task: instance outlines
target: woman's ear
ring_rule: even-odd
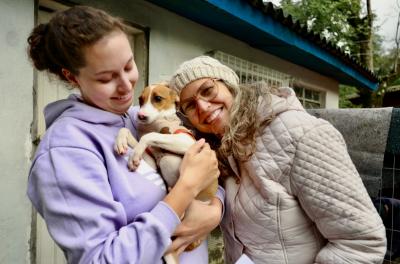
[[[75,75],[74,75],[68,70],[64,68],[61,69],[62,73],[64,76],[68,81],[69,82],[74,86],[78,86],[78,83],[76,79]]]

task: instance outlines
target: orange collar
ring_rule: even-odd
[[[192,132],[186,129],[179,129],[175,130],[173,134],[177,134],[182,133],[189,134],[187,135],[191,136],[194,140],[195,138]]]

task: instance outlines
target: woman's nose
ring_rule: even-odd
[[[132,81],[131,83],[130,79],[128,75],[125,75],[121,76],[118,88],[121,91],[130,91],[132,88]]]
[[[206,100],[199,98],[197,98],[196,101],[197,107],[200,113],[207,110],[209,107],[210,106],[210,102]]]

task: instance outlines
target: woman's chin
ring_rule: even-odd
[[[225,130],[224,128],[225,128],[224,124],[221,123],[221,122],[217,122],[219,123],[216,123],[210,126],[209,131],[208,129],[208,133],[211,133],[215,135],[221,139],[224,134]]]
[[[217,118],[215,121],[210,124],[208,124],[208,126],[207,133],[211,133],[219,137],[221,139],[224,134],[227,121],[226,123],[223,118]]]

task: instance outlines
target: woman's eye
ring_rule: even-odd
[[[101,83],[104,84],[109,83],[111,80],[112,79],[101,79],[97,81]]]
[[[132,70],[133,67],[131,63],[127,65],[126,65],[124,69],[126,72],[130,72],[128,71]]]
[[[110,82],[114,79],[112,78],[115,78],[114,74],[104,74],[100,76],[98,76],[97,82],[99,82],[103,84],[105,84]]]
[[[211,95],[214,87],[212,86],[210,87],[205,87],[205,88],[201,90],[200,95],[203,97],[207,97]]]
[[[184,112],[186,113],[191,111],[195,109],[196,107],[196,105],[194,101],[189,101],[191,102],[186,103],[183,107]]]

